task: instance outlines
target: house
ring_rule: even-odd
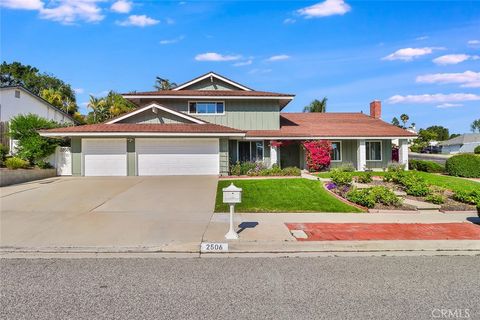
[[[440,142],[439,144],[442,148],[442,153],[445,154],[469,153],[473,153],[476,146],[480,146],[480,133],[473,133],[471,134],[464,134],[454,138],[444,141]]]
[[[70,124],[75,124],[76,122],[72,116],[60,109],[52,105],[47,101],[31,92],[27,89],[21,86],[7,86],[5,87],[0,87],[0,122],[4,129],[2,132],[2,142],[8,142],[11,151],[14,149],[14,141],[8,139],[5,135],[8,125],[5,125],[13,118],[21,114],[35,114],[39,116],[59,123]]]
[[[392,139],[400,139],[400,162],[408,163],[407,139],[415,135],[381,120],[381,103],[377,100],[370,104],[370,116],[362,113],[287,113],[281,112],[295,96],[291,94],[257,91],[213,72],[209,72],[170,90],[131,93],[122,95],[139,106],[136,110],[100,124],[53,129],[41,132],[42,136],[55,137],[71,136],[73,175],[93,176],[160,175],[228,175],[229,165],[238,161],[262,161],[269,166],[273,165],[305,167],[305,155],[300,143],[305,140],[328,139],[333,144],[332,167],[344,163],[351,163],[359,170],[385,168],[391,160],[391,149]]]

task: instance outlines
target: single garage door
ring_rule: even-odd
[[[135,140],[135,147],[137,155],[138,173],[139,176],[171,175],[219,175],[219,139],[165,139],[145,138]]]
[[[127,147],[126,139],[82,139],[82,152],[84,156],[84,176],[127,176],[127,162],[126,145]]]

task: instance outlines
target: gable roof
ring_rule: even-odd
[[[464,134],[454,138],[444,141],[440,142],[439,145],[443,146],[458,145],[462,145],[468,143],[480,143],[480,133],[474,133],[470,134]]]
[[[280,130],[255,130],[247,131],[247,137],[257,138],[261,137],[268,138],[278,138],[283,139],[294,138],[298,139],[302,138],[307,139],[321,138],[325,139],[336,138],[352,138],[356,139],[363,138],[398,138],[415,137],[415,134],[387,123],[379,119],[376,119],[362,113],[280,113]]]
[[[287,99],[292,100],[296,95],[271,92],[259,91],[226,90],[183,90],[179,91],[171,90],[161,90],[159,91],[136,92],[132,93],[122,94],[123,97],[128,98],[149,98],[153,97],[157,98],[197,98],[214,97],[216,96],[228,98],[260,98],[264,97],[271,98]]]
[[[186,119],[194,123],[201,124],[205,124],[206,122],[186,114],[182,112],[179,112],[170,108],[168,108],[154,102],[143,107],[133,110],[129,112],[116,117],[105,122],[107,124],[112,124],[125,119],[133,116],[150,109],[158,109],[179,117]]]
[[[211,71],[207,73],[188,81],[172,89],[173,90],[175,91],[182,90],[187,87],[199,82],[210,77],[218,79],[231,85],[239,89],[239,90],[248,91],[253,91],[252,89],[240,84],[240,83],[234,81],[218,74],[214,72]]]
[[[13,89],[15,89],[20,90],[28,94],[49,107],[61,113],[68,118],[75,124],[79,124],[79,122],[69,114],[63,110],[53,105],[46,100],[39,96],[34,93],[28,89],[21,85],[15,85],[11,86],[2,86],[1,85],[0,90]]]

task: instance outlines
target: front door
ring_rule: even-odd
[[[282,168],[291,167],[296,167],[300,168],[300,151],[299,144],[297,143],[292,143],[292,144],[281,146],[280,151],[280,163]]]

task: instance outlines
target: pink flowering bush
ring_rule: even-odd
[[[313,141],[304,141],[302,144],[305,150],[306,156],[306,163],[309,171],[320,171],[330,166],[331,159],[332,145],[328,140],[315,140]]]

